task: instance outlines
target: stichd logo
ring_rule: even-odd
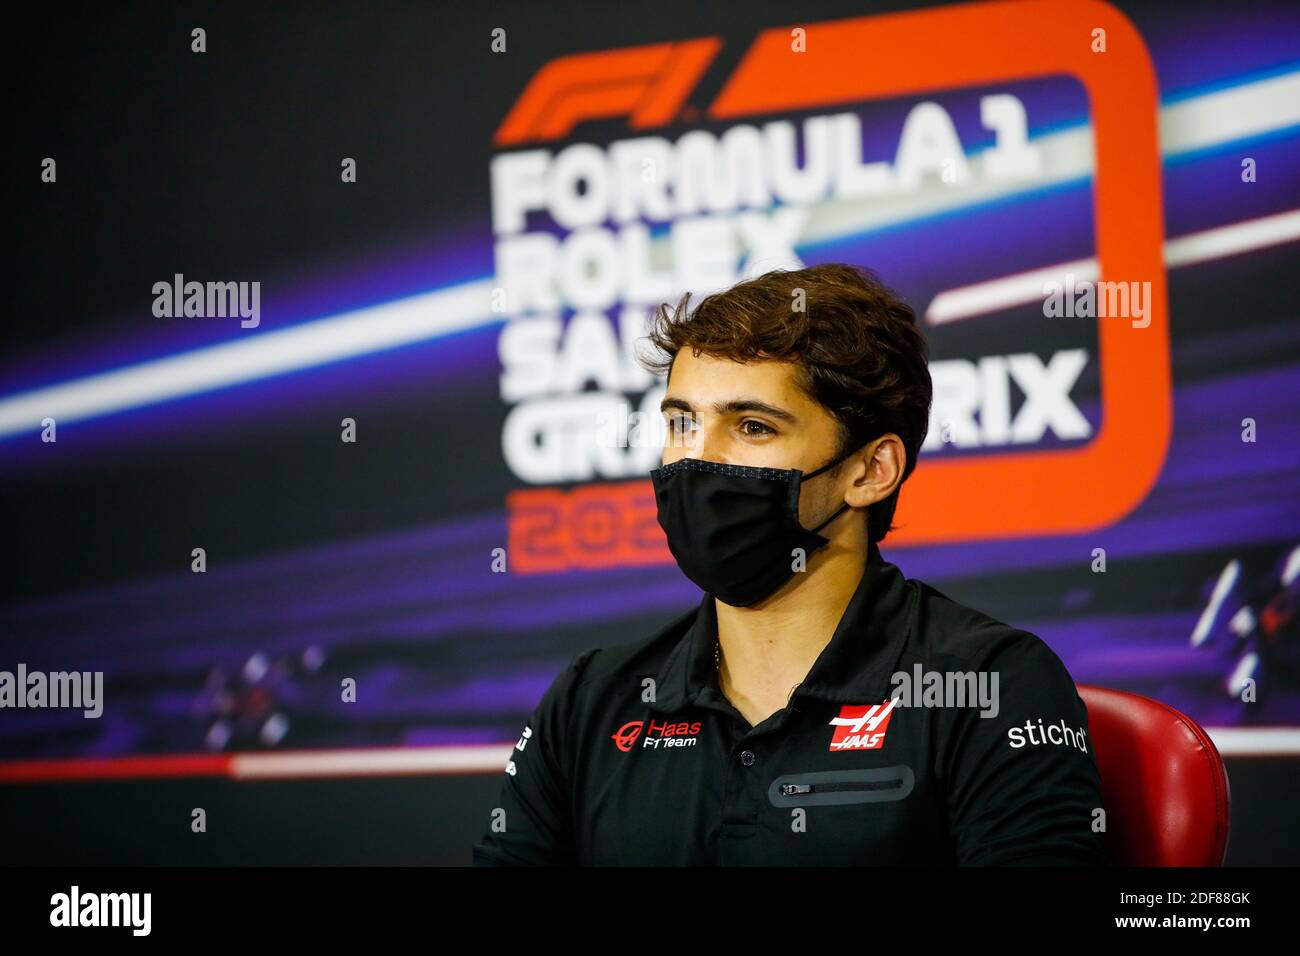
[[[838,716],[831,719],[830,725],[836,728],[829,745],[829,751],[858,750],[874,750],[883,747],[887,730],[897,699],[892,697],[889,701],[874,705],[844,705]]]

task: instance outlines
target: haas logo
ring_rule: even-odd
[[[638,720],[625,723],[615,733],[610,736],[620,751],[629,752],[640,738],[641,749],[667,750],[692,747],[696,746],[701,727],[701,722],[681,722],[673,723],[650,720],[647,727],[645,721]]]
[[[643,721],[638,720],[626,723],[610,736],[620,751],[629,753],[640,734],[643,726]]]
[[[889,721],[897,699],[892,697],[888,702],[875,705],[843,705],[839,716],[831,719],[830,724],[836,728],[829,746],[829,751],[880,749],[883,745]]]

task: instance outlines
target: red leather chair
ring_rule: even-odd
[[[1230,788],[1224,764],[1214,744],[1202,728],[1188,716],[1156,700],[1136,694],[1089,685],[1075,685],[1088,710],[1089,728],[1101,779],[1107,815],[1106,844],[1113,866],[1222,866],[1226,851],[1230,824]]]

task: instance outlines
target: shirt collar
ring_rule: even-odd
[[[867,703],[885,701],[890,694],[891,680],[911,630],[911,602],[906,580],[896,566],[883,560],[875,544],[871,544],[864,573],[831,639],[794,693],[837,703]],[[671,713],[695,702],[702,691],[716,683],[714,653],[717,637],[716,609],[713,595],[706,593],[697,609],[678,622],[687,629],[670,653],[657,678],[658,693],[651,709]]]

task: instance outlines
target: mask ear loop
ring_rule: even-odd
[[[840,508],[824,521],[815,528],[811,529],[813,533],[817,533],[828,524],[841,514],[845,510],[850,506],[846,501]]]
[[[850,451],[836,458],[814,471],[800,477],[800,483],[821,473],[837,465],[852,455],[858,449],[851,449]],[[815,528],[811,529],[813,533],[817,533],[850,506],[846,501],[837,511]]]
[[[836,459],[817,469],[806,474],[801,475],[800,479],[800,483],[816,476],[826,471],[842,462],[848,455]]]
[[[815,470],[806,474],[802,474],[800,478],[801,483],[806,480],[816,476],[834,467],[842,462],[858,450],[855,448],[836,458]]]

